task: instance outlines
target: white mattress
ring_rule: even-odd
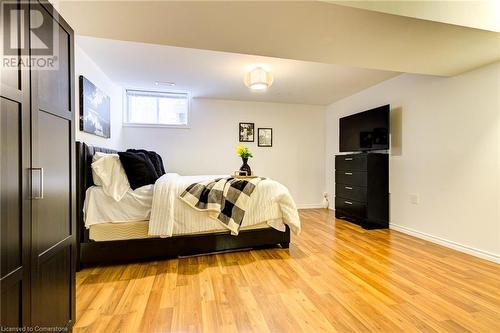
[[[89,228],[89,237],[91,240],[98,241],[124,240],[131,239],[137,239],[153,237],[148,235],[148,221],[135,221],[137,222],[119,223],[107,223],[91,225]]]
[[[158,236],[148,236],[148,221],[135,221],[137,222],[119,223],[107,223],[92,225],[89,229],[89,239],[96,241],[102,241],[123,240],[132,239],[153,238]],[[192,233],[180,233],[175,235],[183,235],[194,234],[211,233],[229,231],[225,228],[220,227],[211,231],[206,230],[202,232]],[[266,222],[260,224],[242,228],[242,230],[250,230],[270,228]]]
[[[117,202],[111,197],[104,193],[102,187],[98,186],[93,186],[87,189],[84,206],[85,224],[87,228],[92,225],[104,223],[121,223],[142,221],[149,220],[150,216],[153,194],[153,185],[147,185],[134,190],[130,189],[121,200]]]

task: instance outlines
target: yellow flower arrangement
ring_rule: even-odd
[[[236,147],[236,151],[237,155],[238,155],[243,158],[252,158],[253,156],[249,149],[245,146],[243,145],[239,145]]]

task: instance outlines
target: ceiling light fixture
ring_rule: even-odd
[[[250,71],[245,74],[244,82],[246,86],[255,91],[264,91],[272,85],[273,81],[273,76],[271,72],[265,70],[261,67],[256,67]]]
[[[171,86],[169,87],[175,86],[175,83],[173,82],[169,82],[155,81],[155,85],[158,86]]]

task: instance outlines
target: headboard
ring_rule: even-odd
[[[90,241],[88,231],[85,227],[83,212],[83,208],[86,191],[90,186],[94,185],[92,175],[91,165],[93,157],[96,152],[111,153],[116,153],[116,150],[88,145],[83,142],[76,141],[76,156],[77,160],[76,162],[77,184],[76,186],[77,190],[77,235],[77,246],[81,243]]]

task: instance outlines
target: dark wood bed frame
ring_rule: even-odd
[[[237,236],[232,236],[229,231],[194,235],[177,236],[166,238],[155,238],[109,241],[93,241],[89,239],[89,231],[85,228],[83,214],[83,206],[86,190],[93,185],[91,166],[93,155],[97,152],[116,153],[116,150],[87,145],[82,142],[76,142],[77,170],[77,252],[77,270],[85,266],[103,263],[115,263],[138,260],[166,258],[240,249],[266,247],[279,245],[283,248],[288,248],[290,240],[290,230],[287,225],[285,233],[271,228],[243,231]]]

